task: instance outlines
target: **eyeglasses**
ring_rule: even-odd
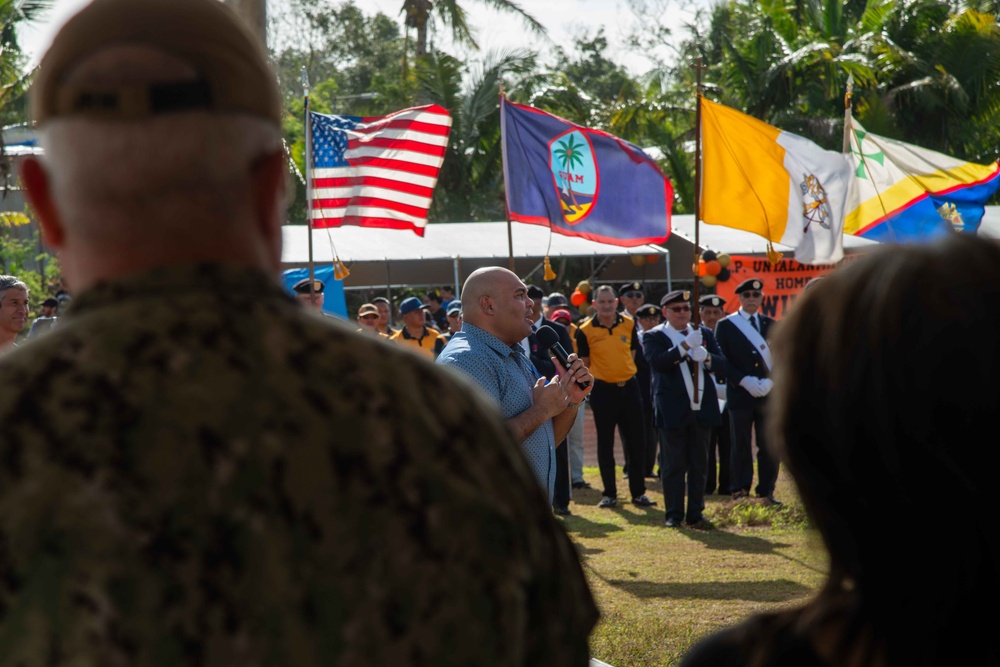
[[[741,293],[740,292],[740,296],[746,298],[759,298],[762,296],[762,292],[758,291],[745,291]]]
[[[632,291],[630,292],[626,292],[622,294],[623,297],[628,298],[642,298],[644,293],[636,291]]]
[[[692,308],[688,305],[682,305],[669,307],[667,309],[673,312],[689,312]]]

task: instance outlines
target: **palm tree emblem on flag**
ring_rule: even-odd
[[[596,204],[599,182],[598,171],[593,149],[588,137],[576,128],[554,138],[549,144],[550,156],[550,167],[560,200],[562,216],[568,224],[575,224],[583,220]]]

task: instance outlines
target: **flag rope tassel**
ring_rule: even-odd
[[[548,282],[554,280],[557,276],[552,267],[549,255],[553,236],[552,230],[550,225],[549,230],[549,236],[548,245],[545,253],[544,262],[544,272],[543,279]]]

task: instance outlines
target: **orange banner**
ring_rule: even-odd
[[[760,312],[773,318],[780,319],[812,278],[829,273],[846,263],[862,255],[845,255],[841,263],[836,265],[806,265],[791,259],[783,259],[773,266],[765,257],[757,256],[732,255],[729,266],[730,276],[726,281],[716,283],[715,292],[726,300],[725,313],[730,314],[739,310],[739,302],[735,295],[735,287],[748,278],[759,278],[763,283],[763,300]]]

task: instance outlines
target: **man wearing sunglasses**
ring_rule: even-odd
[[[662,310],[666,322],[646,333],[643,339],[643,351],[653,374],[653,397],[656,407],[656,422],[663,448],[663,487],[666,506],[666,527],[679,528],[683,519],[690,528],[710,528],[703,516],[708,447],[711,429],[722,423],[713,375],[724,375],[726,363],[710,329],[703,326],[691,327],[691,292],[675,289],[661,298]],[[685,490],[687,497],[687,507],[685,512]]]
[[[756,495],[768,504],[780,504],[773,495],[779,468],[777,460],[768,449],[764,421],[766,398],[773,386],[770,377],[771,363],[771,352],[766,339],[775,321],[759,312],[763,296],[763,282],[758,278],[750,278],[738,284],[735,291],[740,303],[739,310],[718,323],[716,329],[716,337],[727,362],[727,405],[730,415],[731,455],[730,480],[732,497],[737,500],[749,496],[753,478],[753,438],[756,436],[758,477]]]

